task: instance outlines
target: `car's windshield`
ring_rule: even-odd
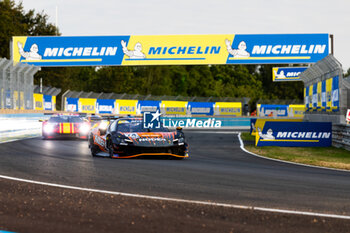
[[[169,132],[169,129],[165,127],[161,124],[160,127],[156,128],[144,128],[144,126],[143,121],[139,120],[135,121],[136,120],[119,120],[116,126],[117,128],[116,130],[120,132]]]
[[[83,119],[78,116],[55,116],[51,117],[48,121],[50,123],[80,123],[84,121]]]

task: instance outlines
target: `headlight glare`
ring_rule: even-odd
[[[43,127],[43,129],[44,133],[49,134],[53,132],[54,130],[54,125],[52,124],[45,124]]]
[[[80,126],[79,130],[81,134],[87,134],[88,133],[90,129],[90,125],[86,123],[84,123]]]

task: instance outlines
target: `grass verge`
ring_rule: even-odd
[[[256,147],[253,145],[245,145],[245,148],[249,151],[262,156],[276,159],[299,163],[318,166],[332,168],[350,170],[350,152],[344,149],[332,147],[278,147],[272,146],[260,147]],[[251,144],[256,139],[248,133],[244,132],[241,135],[242,140],[245,142],[250,142],[247,144]]]

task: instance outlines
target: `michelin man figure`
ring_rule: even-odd
[[[263,139],[271,140],[275,140],[275,136],[274,138],[273,133],[272,129],[268,129],[266,134],[262,134],[262,132],[260,128],[258,128],[258,132],[259,136]]]
[[[124,54],[130,58],[133,59],[142,59],[146,57],[144,53],[142,51],[142,46],[140,42],[136,43],[134,47],[134,50],[128,50],[127,45],[126,47],[126,42],[122,40],[121,43],[123,50]]]
[[[42,58],[42,56],[37,52],[39,51],[38,46],[37,44],[32,44],[32,45],[29,52],[25,52],[23,49],[23,45],[19,42],[17,43],[20,55],[26,59],[27,60],[41,60]]]
[[[286,77],[283,70],[278,74],[277,75],[277,71],[274,70],[275,77],[278,78],[286,78]]]
[[[237,58],[241,58],[250,57],[250,53],[246,51],[247,47],[245,42],[243,41],[240,42],[238,46],[238,49],[232,49],[232,47],[230,41],[226,39],[225,41],[228,53],[232,55],[233,57]]]

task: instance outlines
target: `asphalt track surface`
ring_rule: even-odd
[[[51,183],[95,189],[172,198],[281,209],[343,215],[350,215],[350,173],[346,172],[301,166],[263,159],[251,155],[241,150],[237,134],[214,132],[189,132],[185,134],[190,145],[190,158],[181,160],[157,159],[153,158],[141,159],[120,159],[98,158],[91,156],[86,141],[72,140],[43,140],[39,138],[29,139],[0,144],[0,175]],[[257,223],[256,219],[274,219],[274,224],[298,227],[296,228],[286,228],[282,231],[311,231],[319,232],[327,228],[327,232],[347,232],[350,225],[349,220],[323,220],[322,224],[329,223],[328,228],[321,224],[320,228],[309,226],[322,221],[311,217],[291,217],[287,215],[275,215],[238,213],[232,218],[240,219],[236,216],[248,216],[241,221],[242,225],[235,226],[227,213],[216,213],[211,210],[206,209],[200,213],[208,213],[209,219],[215,220],[215,216],[225,216],[218,222],[214,222],[207,232],[213,232],[213,228],[219,232],[244,231],[272,232],[273,223],[257,224],[257,228],[250,228],[244,227],[243,223],[254,217],[252,221]],[[21,191],[31,189],[22,184],[18,184],[0,179],[1,190],[0,197],[0,208],[4,210],[17,202],[4,204],[6,199],[4,189],[13,191],[10,195],[15,195]],[[11,225],[10,216],[15,217],[16,213],[6,215],[2,210],[0,216],[7,217],[10,225],[0,221],[0,229],[16,230],[15,225]],[[180,218],[184,226],[170,231],[195,232],[200,229],[193,230],[190,225],[186,226],[186,221]],[[233,226],[221,230],[220,226],[231,222]],[[153,228],[150,232],[156,232],[165,229]],[[173,207],[168,213],[176,212],[177,207]],[[29,228],[30,223],[25,230],[29,232],[36,227]],[[78,229],[65,228],[74,232]],[[275,228],[276,232],[281,232],[281,229]],[[43,191],[47,194],[51,191]],[[310,228],[302,228],[306,225]]]

